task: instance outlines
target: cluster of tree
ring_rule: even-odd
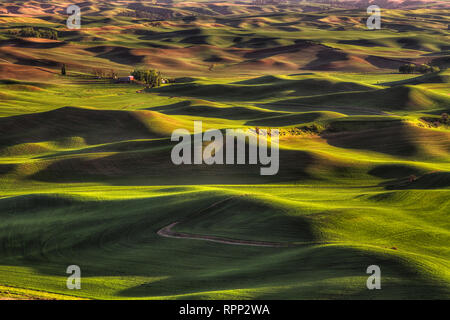
[[[135,69],[131,74],[134,78],[135,80],[142,81],[146,83],[148,87],[158,87],[161,85],[162,81],[162,77],[160,71],[154,70],[153,69],[149,70]]]
[[[92,74],[98,78],[106,78],[117,79],[118,74],[117,73],[114,69],[107,70],[98,68],[94,68],[92,71]]]
[[[283,2],[280,0],[253,0],[252,3],[254,5],[262,5],[273,4],[277,4]]]
[[[279,133],[279,136],[289,136],[310,135],[314,135],[319,134],[324,131],[327,130],[327,127],[320,125],[314,124],[313,122],[313,124],[300,127],[289,128],[285,129],[286,128],[280,128],[278,129]],[[257,135],[261,135],[261,134],[265,135],[264,132],[266,132],[266,134],[270,136],[270,128],[264,130],[266,131],[261,131],[261,128],[257,127],[256,127],[254,131]]]
[[[438,127],[442,125],[450,125],[450,123],[449,114],[445,112],[443,113],[442,113],[440,117],[428,117],[420,118],[430,127]]]
[[[137,18],[143,19],[147,19],[154,20],[158,18],[157,14],[155,17],[155,13],[139,10],[128,10],[119,13],[118,16],[123,16]]]
[[[18,29],[13,29],[8,31],[8,33],[15,36],[24,37],[28,37],[43,38],[57,40],[58,38],[58,32],[55,30],[48,28],[47,28],[25,27],[24,28]]]
[[[145,18],[155,20],[163,20],[170,19],[174,17],[174,13],[172,10],[160,7],[152,6],[146,6],[141,3],[132,3],[128,5],[127,9],[134,10],[134,13],[129,11],[128,10],[128,14],[140,18]]]
[[[416,65],[414,64],[406,64],[399,67],[399,72],[402,73],[413,73],[417,72],[425,74],[426,73],[438,72],[440,71],[439,67],[435,66],[431,66],[427,64]]]

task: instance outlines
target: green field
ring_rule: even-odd
[[[438,1],[405,10],[386,9],[381,30],[367,31],[365,9],[334,8],[311,2],[296,5],[255,7],[250,4],[198,2],[148,5],[163,10],[136,17],[125,1],[87,2],[81,30],[66,30],[63,1],[57,1],[50,7],[38,7],[35,1],[10,1],[0,13],[0,287],[0,299],[450,299],[450,124],[443,122],[443,114],[450,113],[450,40],[448,7]],[[280,165],[278,175],[260,176],[260,165],[173,165],[170,155],[175,143],[169,138],[174,130],[184,128],[192,132],[194,120],[202,120],[204,129],[279,128]],[[138,83],[122,84],[92,75],[92,68],[113,69],[123,76],[136,68],[158,68],[171,82],[154,89]],[[26,26],[57,29],[59,40],[15,36],[9,31]],[[408,63],[437,65],[441,71],[427,74],[399,74],[398,66]],[[82,271],[81,290],[66,289],[66,267],[77,264]],[[371,265],[381,266],[381,290],[368,290],[366,268]],[[179,238],[161,236],[158,231],[176,222],[171,232],[190,236]],[[68,74],[60,75],[61,64],[67,64]]]

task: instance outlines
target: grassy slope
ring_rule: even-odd
[[[448,225],[444,214],[448,209],[448,179],[437,177],[441,184],[422,184],[421,178],[405,189],[400,179],[413,173],[419,176],[432,171],[448,171],[448,151],[444,147],[448,138],[447,130],[419,127],[419,118],[429,107],[396,116],[363,116],[295,111],[275,113],[268,106],[278,100],[275,96],[246,95],[248,102],[234,103],[238,109],[223,113],[211,111],[212,118],[196,105],[229,110],[228,102],[207,92],[210,86],[232,86],[239,90],[258,85],[277,88],[279,81],[303,84],[303,76],[293,76],[263,84],[256,78],[240,84],[226,80],[198,80],[170,105],[167,98],[178,86],[145,94],[136,94],[134,88],[101,84],[91,85],[92,97],[83,101],[102,110],[103,91],[110,95],[118,91],[135,111],[92,111],[74,108],[34,115],[2,118],[21,122],[25,130],[5,132],[1,160],[3,169],[1,212],[5,219],[0,232],[3,251],[2,284],[6,285],[90,298],[233,298],[432,298],[448,296]],[[281,136],[281,162],[279,175],[273,178],[258,177],[257,166],[245,172],[238,167],[172,167],[169,162],[170,143],[164,138],[176,126],[191,128],[192,119],[203,119],[206,128],[220,123],[222,127],[240,127],[252,122],[283,128],[315,124],[335,126],[339,132],[319,135]],[[198,241],[160,238],[155,234],[158,229],[177,220],[187,221],[175,227],[179,231],[233,238],[299,243],[299,247],[287,248],[235,247]],[[382,292],[374,294],[365,290],[365,267],[371,264],[381,264],[384,276]],[[66,266],[73,263],[83,266],[83,289],[75,293],[64,289]],[[373,145],[353,145],[351,139],[361,140],[361,134],[372,127],[380,133],[398,130],[400,142],[372,139]],[[219,200],[234,197],[223,205],[183,220]],[[56,98],[61,89],[75,101],[81,98],[64,87],[47,88]],[[112,134],[101,124],[119,121]],[[359,89],[364,84],[345,81],[342,86]],[[3,84],[6,93],[14,92],[19,84]],[[139,126],[156,116],[161,125]],[[38,101],[40,91],[30,91],[27,99]],[[252,98],[266,105],[266,109],[254,108]],[[432,133],[432,141],[420,142],[418,129],[425,138]],[[140,109],[159,110],[139,117]],[[366,83],[371,92],[385,89]],[[194,177],[202,186],[188,186]],[[127,119],[131,113],[138,122],[134,124]],[[308,77],[313,81],[328,74]],[[409,145],[415,150],[412,154],[404,147]],[[95,112],[104,119],[97,123]],[[30,127],[36,122],[40,124],[36,130]],[[64,104],[77,104],[65,98]],[[220,185],[225,182],[241,186]],[[123,110],[117,100],[116,109]],[[338,135],[350,135],[343,140]],[[263,274],[273,274],[268,280]],[[41,112],[49,107],[43,104]]]

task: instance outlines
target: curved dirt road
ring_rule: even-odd
[[[159,230],[157,234],[163,237],[188,239],[201,240],[234,245],[258,246],[269,247],[289,247],[289,244],[273,242],[246,240],[232,239],[214,236],[198,235],[178,232],[170,230],[180,222],[175,222]]]
[[[289,247],[293,245],[287,243],[275,242],[259,241],[249,240],[231,239],[223,237],[213,236],[199,235],[172,231],[172,228],[180,222],[174,222],[169,225],[161,229],[156,233],[160,236],[170,238],[191,239],[196,240],[200,240],[233,245],[257,246],[260,247]],[[235,198],[237,197],[230,197],[214,203],[208,207],[199,211],[198,214],[231,199]]]

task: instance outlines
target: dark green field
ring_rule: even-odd
[[[450,299],[450,125],[445,115],[450,113],[450,9],[445,1],[425,1],[382,9],[382,29],[370,31],[366,26],[366,8],[348,4],[339,6],[312,2],[295,2],[257,6],[250,3],[201,1],[181,2],[85,1],[82,5],[82,27],[78,30],[66,29],[65,1],[8,1],[0,5],[0,299]],[[174,165],[171,160],[172,131],[183,128],[193,131],[193,121],[202,120],[204,129],[271,128],[281,131],[278,175],[260,175],[260,165]],[[94,76],[93,68],[126,76],[136,68],[157,69],[171,82],[154,89],[140,83],[116,83],[106,75]],[[81,290],[70,290],[66,288],[66,267],[77,264],[82,270]],[[381,267],[381,290],[368,290],[366,268],[373,264]],[[18,32],[27,27],[57,31],[58,39],[21,36]],[[438,68],[432,73],[399,73],[398,68],[405,64],[429,64]],[[61,65],[66,64],[67,74],[61,75]]]

